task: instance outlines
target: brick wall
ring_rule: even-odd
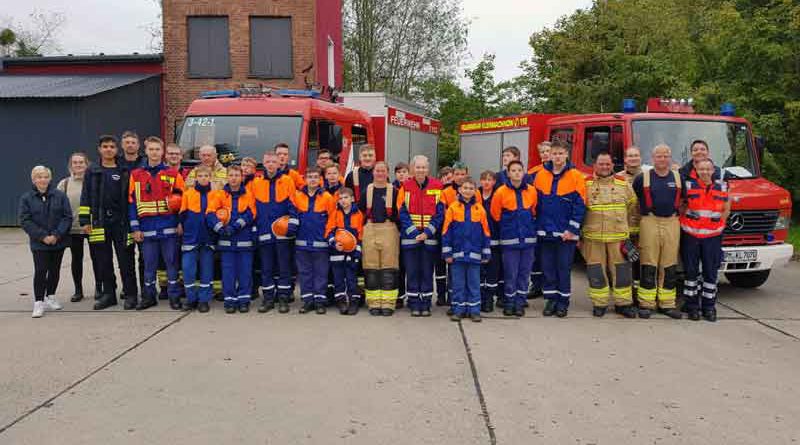
[[[172,139],[175,120],[181,117],[192,100],[196,99],[202,91],[236,88],[243,83],[263,83],[280,87],[302,88],[304,84],[303,70],[314,63],[316,54],[315,41],[315,0],[163,0],[164,82],[164,94],[166,105],[166,137]],[[292,17],[293,71],[294,79],[249,79],[250,43],[249,16]],[[203,16],[228,16],[231,71],[233,76],[229,79],[189,79],[187,73],[188,54],[187,47],[187,16]],[[316,68],[308,73],[310,82],[316,82]]]

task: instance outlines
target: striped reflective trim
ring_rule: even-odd
[[[146,231],[142,232],[144,237],[152,237],[157,235],[157,231]]]
[[[721,227],[717,229],[711,229],[695,228],[685,225],[681,225],[682,230],[690,234],[695,235],[714,235],[721,234],[724,228],[725,227]]]
[[[698,285],[698,281],[694,280],[684,280],[684,286],[687,287],[695,287]]]
[[[238,218],[236,221],[236,223],[241,227],[239,228],[244,228],[246,224],[245,220],[241,218]]]
[[[90,207],[88,206],[80,206],[79,209],[79,215],[90,215],[91,211]]]
[[[487,248],[483,248],[485,249],[482,249],[482,253],[486,255],[490,255],[491,253],[491,249]]]
[[[257,232],[257,228],[255,225],[251,227],[251,232],[255,233]]]
[[[424,243],[426,245],[436,246],[439,244],[437,240],[426,239]]]
[[[312,247],[328,247],[328,242],[314,241],[311,244]],[[307,247],[309,245],[308,241],[304,240],[297,240],[296,243],[297,246]]]
[[[334,262],[340,262],[345,260],[345,255],[333,255],[329,257],[329,261]]]
[[[288,224],[299,225],[299,220],[296,218],[289,218],[288,220]]]
[[[321,295],[317,294],[319,295],[314,295],[314,299],[317,300],[325,300],[328,298],[324,295]]]
[[[535,276],[542,275],[543,275],[543,272],[539,271],[534,271],[530,273],[532,274],[530,275],[537,275]]]
[[[407,235],[411,235],[413,233],[417,230],[416,227],[412,226],[409,226],[405,231],[405,232]]]
[[[496,283],[485,283],[485,286],[489,288],[495,288],[499,285]]]
[[[480,302],[468,302],[467,301],[466,306],[472,307],[479,306],[480,304]]]
[[[251,297],[251,295],[250,294],[246,294],[244,295],[240,295],[236,298],[241,299],[250,299]]]
[[[401,245],[416,245],[418,242],[414,239],[405,239],[401,240]]]
[[[218,222],[218,223],[214,225],[213,229],[216,233],[217,232],[223,227],[223,223],[222,222]]]
[[[535,243],[537,242],[537,238],[527,237],[525,239],[524,237],[524,242],[527,243]]]
[[[577,222],[573,220],[570,220],[569,223],[569,225],[578,229],[580,229],[581,226],[580,223]]]
[[[469,258],[474,259],[480,260],[482,259],[482,255],[480,253],[470,252],[469,254]]]
[[[452,251],[452,247],[450,246],[444,246],[442,249],[442,253],[447,253]]]
[[[500,245],[503,246],[514,245],[519,244],[519,240],[517,239],[503,239],[505,240],[500,240]]]
[[[537,235],[540,236],[546,236],[547,234],[547,232],[539,230],[538,232],[537,230]]]
[[[197,285],[202,288],[207,288],[211,287],[211,284],[209,283],[201,283]]]
[[[686,211],[686,215],[690,217],[695,217],[700,218],[698,217],[714,218],[718,219],[721,218],[722,214],[721,212],[717,212],[708,210],[694,210],[690,209]]]
[[[696,296],[698,293],[699,292],[695,289],[684,288],[683,293],[686,296]]]
[[[705,292],[705,290],[702,294],[703,299],[704,298],[711,299],[715,298],[716,294],[715,292]]]
[[[268,286],[262,286],[261,289],[264,290],[270,291],[274,289],[275,287],[275,285],[272,285]]]
[[[266,234],[259,235],[258,238],[259,241],[265,241],[270,240],[272,239],[272,235],[268,233],[264,233]]]
[[[428,224],[425,228],[431,232],[431,234],[435,234],[436,232],[436,227],[431,224]]]
[[[464,252],[456,252],[451,256],[454,258],[462,258],[465,256]],[[444,279],[447,277],[445,276],[438,276],[435,278],[440,279]]]
[[[163,233],[166,234],[177,234],[177,228],[165,228],[167,229],[163,229]]]
[[[597,232],[584,232],[584,238],[589,240],[606,242],[621,241],[629,238],[629,234],[626,232],[615,232],[611,233]]]
[[[195,283],[190,283],[192,284],[185,284],[184,287],[188,289],[191,288],[193,288],[197,286]]]
[[[600,204],[590,205],[586,208],[591,211],[607,211],[626,210],[626,204],[622,203],[616,204]]]
[[[717,285],[715,283],[703,282],[703,288],[706,289],[715,290],[717,289]]]
[[[140,224],[138,220],[134,219],[130,221],[130,227],[135,230],[134,231],[138,228]]]
[[[498,246],[500,245],[500,241],[498,240],[490,240],[490,246]]]
[[[218,245],[221,246],[231,246],[231,241],[227,240],[219,240]]]

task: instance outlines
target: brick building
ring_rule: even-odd
[[[307,83],[330,86],[341,86],[343,82],[342,23],[341,0],[163,0],[164,75],[165,115],[167,131],[171,132],[190,103],[204,91],[236,88],[245,83],[304,89]]]

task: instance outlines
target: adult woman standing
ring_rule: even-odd
[[[84,242],[88,240],[88,236],[82,230],[78,219],[79,213],[80,199],[85,173],[89,165],[89,161],[86,153],[76,152],[70,156],[68,168],[70,175],[59,182],[56,188],[67,195],[73,216],[73,220],[68,237],[68,246],[71,252],[71,269],[75,292],[71,298],[71,302],[80,302],[84,297],[82,284],[83,272]],[[95,283],[96,297],[100,296],[99,286]],[[98,274],[94,273],[96,282]]]
[[[32,317],[37,318],[42,316],[46,307],[55,310],[63,309],[55,297],[63,254],[68,242],[68,233],[73,220],[69,201],[66,194],[51,186],[52,173],[48,167],[37,166],[32,169],[31,176],[33,187],[20,198],[19,212],[20,224],[29,237],[34,263],[34,295],[35,299]]]

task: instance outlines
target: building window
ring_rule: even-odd
[[[293,78],[292,39],[291,18],[275,17],[250,17],[250,76],[258,78]]]
[[[231,77],[229,41],[229,30],[228,17],[191,17],[187,18],[188,60],[188,76],[194,78],[227,78]]]

